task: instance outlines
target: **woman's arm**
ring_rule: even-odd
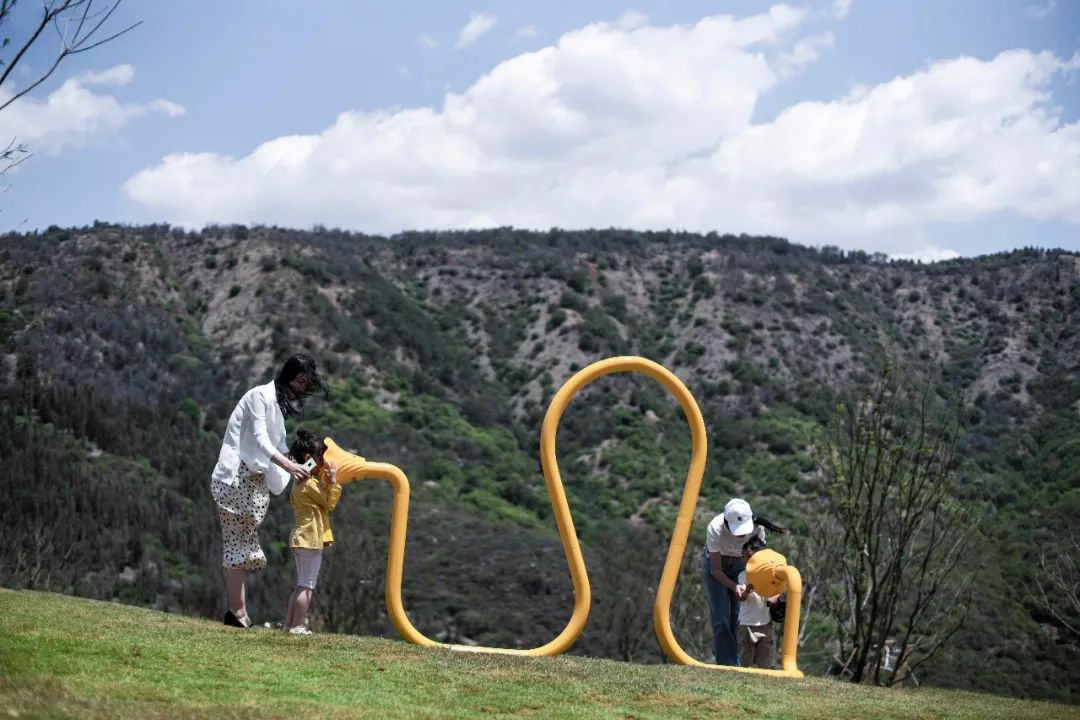
[[[300,465],[292,461],[281,453],[270,439],[267,428],[267,401],[262,393],[254,393],[251,410],[254,436],[258,446],[265,454],[267,459],[285,470],[294,480],[302,480],[310,477],[310,473]]]
[[[304,480],[310,477],[310,473],[301,465],[290,460],[279,452],[275,451],[271,457],[271,461],[288,472],[293,479],[298,480]]]
[[[723,572],[722,565],[722,555],[719,553],[709,553],[710,571],[713,578],[732,591],[738,593],[738,585],[733,581]]]
[[[267,416],[268,410],[267,401],[262,392],[255,392],[250,395],[251,402],[252,429],[257,446],[264,454],[264,459],[268,461],[280,454],[278,449],[269,437],[267,426]]]

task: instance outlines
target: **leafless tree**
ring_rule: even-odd
[[[673,633],[685,651],[692,656],[710,664],[715,661],[708,602],[704,594],[702,574],[702,552],[700,547],[692,547],[684,556],[672,601],[670,612]]]
[[[6,174],[10,170],[23,162],[29,158],[30,154],[26,145],[17,142],[17,139],[12,139],[9,143],[0,153],[0,175]]]
[[[659,534],[647,526],[638,527],[628,524],[616,530],[601,534],[594,543],[595,547],[620,547],[620,552],[605,554],[603,562],[592,562],[588,564],[594,597],[589,630],[589,652],[632,662],[639,662],[655,653],[657,646],[652,624],[652,605],[659,576],[658,569],[664,550],[663,542]]]
[[[8,552],[0,556],[0,586],[69,592],[70,588],[66,582],[54,582],[54,572],[64,567],[74,552],[70,544],[62,553],[56,546],[58,522],[50,524],[40,517],[30,517],[22,520],[11,530]]]
[[[959,426],[957,419],[942,420],[933,412],[929,388],[911,394],[890,371],[879,383],[837,408],[836,415],[816,448],[825,491],[811,514],[805,556],[816,602],[835,651],[833,672],[852,681],[890,684],[900,678],[883,679],[880,672],[884,650],[890,645],[906,660],[908,672],[934,655],[961,625],[965,598],[974,573],[962,563],[975,536],[972,514],[954,500],[954,452]]]
[[[1049,553],[1045,547],[1040,556],[1035,586],[1037,591],[1034,596],[1036,603],[1073,635],[1080,637],[1080,541],[1074,533],[1058,547],[1051,548]]]
[[[0,0],[0,79],[0,111],[33,90],[50,77],[65,58],[92,50],[121,36],[142,23],[136,22],[116,32],[110,32],[107,24],[122,0],[100,3],[95,7],[94,0],[46,0],[39,5],[37,19],[28,23],[28,36],[14,39],[6,33],[12,27],[17,8],[26,7],[17,0]],[[28,52],[47,36],[51,26],[59,42],[40,73],[36,73],[22,86],[13,88],[14,80],[13,72],[25,58]],[[27,146],[13,138],[0,154],[0,177],[33,156]],[[6,191],[8,187],[4,185],[0,192]]]
[[[358,533],[350,533],[346,526],[334,532],[345,539],[344,546],[349,548],[345,557],[337,558],[337,550],[326,554],[323,575],[312,611],[313,625],[330,631],[348,633],[376,633],[385,623],[385,608],[382,577],[384,573],[385,553],[384,544],[378,544]]]

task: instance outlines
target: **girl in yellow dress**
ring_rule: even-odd
[[[324,458],[326,443],[301,428],[289,454],[300,464],[312,459],[317,462],[308,479],[294,482],[290,495],[290,502],[295,517],[289,545],[294,555],[297,575],[296,585],[289,601],[283,628],[288,633],[306,635],[312,632],[306,628],[306,619],[321,564],[323,548],[334,544],[329,517],[340,499],[341,489],[337,476],[338,472],[337,464],[332,460]]]

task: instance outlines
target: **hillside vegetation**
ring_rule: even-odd
[[[740,715],[793,719],[956,718],[1050,720],[1075,717],[1074,707],[945,690],[906,693],[815,678],[802,681],[762,678],[677,666],[645,666],[582,658],[519,658],[424,649],[398,641],[337,635],[296,637],[269,630],[238,631],[204,621],[122,606],[41,593],[0,591],[0,702],[10,717],[148,718],[295,717],[360,718],[470,718],[480,716],[575,718],[692,718]]]
[[[778,238],[599,231],[413,233],[385,239],[325,229],[213,227],[200,231],[101,225],[0,237],[0,389],[7,412],[0,414],[0,520],[13,550],[0,556],[0,586],[49,590],[214,618],[223,612],[219,538],[208,482],[228,412],[245,389],[268,379],[287,355],[306,348],[331,379],[331,400],[312,403],[303,423],[365,456],[402,466],[414,485],[405,571],[405,605],[422,633],[449,641],[528,648],[552,639],[568,619],[573,595],[536,455],[540,421],[554,391],[579,368],[611,354],[641,354],[681,376],[704,411],[711,452],[691,540],[700,544],[708,519],[736,493],[795,532],[776,543],[798,567],[800,532],[821,490],[812,449],[841,392],[878,377],[887,365],[903,367],[912,380],[930,383],[942,408],[961,408],[960,497],[981,519],[972,565],[981,572],[962,631],[917,675],[921,683],[1074,701],[1080,696],[1077,638],[1036,604],[1032,592],[1039,552],[1058,547],[1080,518],[1080,258],[1067,252],[1031,250],[924,266],[858,253],[803,248]],[[615,377],[596,383],[572,402],[559,433],[559,460],[593,585],[594,612],[572,653],[647,663],[661,661],[649,613],[690,453],[685,424],[672,400],[645,378]],[[338,544],[327,560],[313,610],[315,629],[395,637],[381,604],[390,490],[373,483],[349,487],[333,521]],[[271,565],[248,588],[257,619],[280,620],[292,581],[285,541],[292,516],[280,497],[260,532]],[[692,543],[673,606],[673,628],[686,650],[704,659],[709,647],[707,612]],[[800,664],[813,674],[829,669],[827,627],[810,612]]]

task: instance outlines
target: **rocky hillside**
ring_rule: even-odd
[[[225,227],[186,232],[164,226],[98,226],[0,238],[0,338],[4,405],[0,520],[15,539],[14,552],[0,560],[0,584],[38,587],[213,616],[222,609],[215,520],[206,485],[226,416],[244,389],[267,378],[286,355],[305,348],[317,356],[333,382],[330,403],[313,403],[303,424],[327,432],[364,455],[401,465],[414,482],[405,603],[428,635],[494,644],[539,644],[556,634],[568,618],[571,592],[535,451],[545,404],[573,371],[611,354],[643,354],[677,373],[696,396],[709,428],[711,453],[694,533],[699,540],[709,517],[735,492],[796,529],[812,509],[819,482],[810,451],[839,394],[896,366],[933,387],[942,405],[962,407],[962,500],[980,511],[984,571],[968,624],[923,680],[1030,696],[1075,697],[1080,691],[1075,638],[1039,610],[1028,592],[1038,549],[1076,526],[1080,469],[1080,256],[1035,250],[923,266],[870,255],[803,248],[778,238],[601,231],[414,233],[385,238],[325,230]],[[577,652],[649,662],[660,659],[648,613],[690,450],[684,426],[670,399],[644,378],[615,377],[595,384],[571,405],[559,436],[559,454],[576,523],[586,549],[596,604]],[[335,520],[341,540],[320,589],[316,623],[347,632],[391,633],[380,606],[388,495],[383,487],[351,488]],[[287,504],[278,500],[262,534],[273,566],[251,590],[260,614],[272,620],[288,595]],[[675,624],[684,645],[704,656],[709,630],[692,556],[676,602]],[[807,648],[805,664],[824,669],[828,650]]]

